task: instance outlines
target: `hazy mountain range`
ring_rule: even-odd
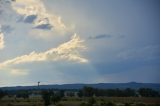
[[[105,89],[113,89],[117,88],[121,89],[130,88],[136,89],[141,88],[151,88],[156,90],[160,90],[160,84],[158,83],[140,83],[134,82],[131,82],[127,83],[105,83],[89,84],[64,84],[60,85],[56,84],[52,85],[40,85],[39,87],[37,86],[23,86],[7,87],[1,87],[1,89],[6,90],[22,90],[37,89],[80,89],[84,87],[84,86],[88,86],[96,88]]]

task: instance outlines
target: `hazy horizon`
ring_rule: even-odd
[[[23,86],[36,84],[36,82],[40,81],[44,84],[59,84],[82,83],[125,83],[129,82],[152,83],[160,83],[160,26],[160,2],[157,0],[114,0],[116,1],[108,0],[86,0],[28,0],[0,0],[0,87],[9,86]]]
[[[58,84],[54,84],[50,83],[46,84],[44,82],[40,82],[39,85],[40,86],[49,86],[56,85],[60,86],[67,85],[78,85],[76,84],[80,85],[83,84],[81,85],[85,84],[84,85],[90,84],[88,85],[101,84],[132,84],[130,83],[134,84],[132,83],[136,84],[134,83],[139,84],[160,84],[160,83],[149,83],[135,82],[115,82],[101,83],[64,83],[60,84],[56,83]],[[14,87],[12,88],[17,87],[31,87],[38,86],[38,83],[33,83],[35,84],[27,85],[20,85],[6,86],[0,86],[0,88],[5,88],[10,87],[8,88],[12,87],[10,88]],[[152,87],[151,85],[150,87]]]

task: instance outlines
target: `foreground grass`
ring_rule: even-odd
[[[95,97],[96,103],[93,105],[87,103],[89,99],[90,98],[80,98],[71,97],[67,98],[63,98],[60,102],[55,105],[58,106],[160,106],[160,98],[152,98],[140,97],[142,98],[136,97]],[[13,98],[5,98],[0,101],[0,106],[44,106],[43,104],[43,100],[40,98],[31,98],[27,99],[17,98],[19,99]]]

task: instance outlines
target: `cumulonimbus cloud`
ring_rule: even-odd
[[[51,48],[51,49],[44,52],[39,53],[33,52],[30,53],[30,54],[17,57],[13,59],[7,60],[1,63],[0,64],[0,69],[4,69],[14,65],[29,63],[34,62],[52,61],[64,60],[73,61],[84,63],[88,62],[88,60],[82,57],[81,56],[78,51],[80,49],[85,49],[85,46],[82,44],[83,40],[82,40],[75,34],[74,34],[71,39],[71,40],[58,46],[57,48]]]
[[[0,32],[0,49],[3,49],[4,47],[4,36],[2,32]]]

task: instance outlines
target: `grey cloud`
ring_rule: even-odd
[[[135,48],[120,52],[117,56],[118,58],[127,59],[146,59],[144,60],[149,59],[149,60],[152,59],[156,59],[160,58],[160,45],[151,45],[143,47],[139,48]]]
[[[12,1],[10,0],[1,0],[0,3],[0,21],[1,25],[13,25],[11,24],[15,25],[15,22],[19,19],[20,15],[19,15],[14,11],[10,2]]]
[[[121,39],[125,38],[127,36],[123,35],[119,35],[118,38]]]
[[[2,12],[4,11],[0,10],[0,14],[4,13]]]
[[[21,16],[17,22],[22,22],[26,23],[33,24],[38,20],[39,23],[36,25],[32,28],[36,29],[49,30],[51,30],[53,26],[50,24],[47,18],[41,19],[42,20],[36,19],[39,17],[36,15],[29,15],[27,16]],[[40,23],[41,22],[43,21],[45,23]]]
[[[113,37],[117,39],[122,39],[126,37],[125,35],[118,35],[104,34],[100,34],[95,36],[91,36],[87,39],[98,39],[111,38]]]
[[[31,15],[19,15],[19,20],[18,18],[17,22],[21,22],[33,24],[36,19],[37,19],[37,15],[33,15],[35,14]]]
[[[37,25],[37,26],[33,28],[40,29],[48,30],[52,29],[52,26],[49,24],[39,24],[41,25]]]
[[[112,36],[113,35],[105,34],[99,34],[101,35],[91,36],[90,35],[89,39],[100,39],[107,38],[111,38]]]
[[[7,25],[1,25],[1,30],[0,28],[1,32],[10,33],[13,29],[11,26]]]
[[[35,22],[36,23],[34,28],[46,30],[48,30],[52,29],[53,26],[51,25],[49,20],[46,16],[46,18],[36,19]]]
[[[14,0],[0,0],[1,3],[9,3],[13,1],[16,1]]]
[[[33,23],[34,21],[37,17],[37,15],[31,15],[24,17],[24,22],[29,23]]]

